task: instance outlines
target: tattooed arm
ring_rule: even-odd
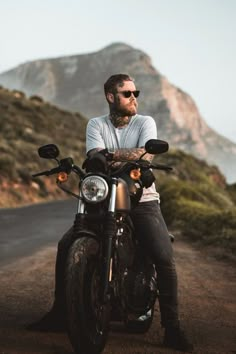
[[[113,156],[114,161],[131,160],[138,160],[143,153],[144,155],[145,149],[141,147],[140,148],[136,148],[126,149],[128,148],[116,149],[114,152],[114,158]],[[142,158],[151,162],[154,156],[155,155],[149,154],[148,153],[142,157]]]
[[[115,149],[113,153],[113,161],[117,161],[114,166],[114,162],[113,165],[113,167],[117,167],[119,166],[119,162],[122,161],[128,161],[126,160],[134,161],[139,159],[142,154],[144,154],[145,150],[145,149],[141,147],[139,148],[133,148],[129,149],[127,148]],[[148,161],[151,162],[154,156],[155,155],[149,154],[147,152],[147,154],[143,156],[143,160],[144,159]],[[88,152],[88,156],[92,156],[92,154],[93,154],[104,149],[100,148],[95,148],[97,149],[93,149]]]

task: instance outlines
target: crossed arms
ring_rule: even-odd
[[[126,148],[116,149],[114,150],[113,161],[124,161],[128,160],[133,161],[138,160],[141,155],[144,154],[145,150],[143,147],[139,147],[141,148],[129,148],[131,149]],[[153,158],[154,155],[150,154],[147,153],[147,154],[143,156],[143,159],[147,160],[151,162]],[[95,153],[101,150],[103,150],[103,148],[97,148],[90,150],[87,155],[90,156]]]

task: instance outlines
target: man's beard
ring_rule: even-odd
[[[116,111],[118,115],[119,113],[119,115],[124,117],[127,116],[132,116],[136,114],[137,112],[136,106],[131,105],[133,106],[129,108],[129,107],[120,108]]]
[[[119,125],[120,127],[129,124],[131,117],[137,113],[137,103],[134,103],[130,104],[130,108],[126,106],[127,107],[120,107],[119,102],[117,102],[111,107],[110,108],[110,114],[111,120],[114,126],[118,127]]]

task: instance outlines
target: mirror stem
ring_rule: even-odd
[[[144,152],[139,158],[140,161],[143,157],[144,156],[148,153],[146,152]]]

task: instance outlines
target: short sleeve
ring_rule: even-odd
[[[157,129],[155,120],[150,116],[145,116],[144,118],[143,125],[142,123],[140,134],[138,143],[138,147],[144,147],[146,142],[151,139],[157,139]]]
[[[87,125],[86,132],[86,152],[88,152],[93,149],[97,148],[101,148],[103,149],[105,148],[105,144],[101,133],[101,128],[97,121],[95,119],[91,119],[88,123]]]

